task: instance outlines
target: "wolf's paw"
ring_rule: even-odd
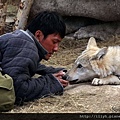
[[[101,85],[105,84],[104,80],[98,78],[94,78],[92,82],[92,85]]]

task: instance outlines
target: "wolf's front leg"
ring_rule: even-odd
[[[104,78],[94,78],[92,82],[92,85],[99,85],[112,84],[120,84],[120,80],[117,76],[111,75],[109,76],[108,76]]]

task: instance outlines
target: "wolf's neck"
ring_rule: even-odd
[[[95,72],[97,74],[101,77],[105,77],[112,74],[116,72],[116,71],[120,66],[120,47],[118,46],[114,46],[116,47],[108,47],[108,51],[104,57],[99,60],[96,60],[90,61],[92,68]]]

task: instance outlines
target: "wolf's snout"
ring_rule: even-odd
[[[72,80],[72,79],[69,75],[65,74],[66,75],[62,76],[62,79],[69,81],[77,81],[79,79]]]
[[[62,76],[62,79],[67,80],[68,76],[68,74],[67,76],[66,74]]]

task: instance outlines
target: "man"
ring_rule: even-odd
[[[62,79],[63,74],[64,76],[63,68],[59,68],[47,67],[46,66],[39,63],[42,59],[48,60],[52,55],[52,54],[58,50],[59,44],[62,40],[62,39],[65,35],[65,31],[66,29],[65,24],[61,18],[61,17],[56,14],[58,13],[45,11],[40,13],[30,22],[26,28],[26,31],[21,30],[17,30],[12,33],[8,33],[0,37],[0,56],[1,66],[3,70],[3,72],[9,75],[13,78],[16,97],[16,104],[19,105],[23,104],[24,100],[26,102],[53,94],[57,94],[59,95],[63,93],[63,88],[67,86],[68,82]],[[36,73],[41,75],[41,76],[37,78],[33,78],[33,77]]]

